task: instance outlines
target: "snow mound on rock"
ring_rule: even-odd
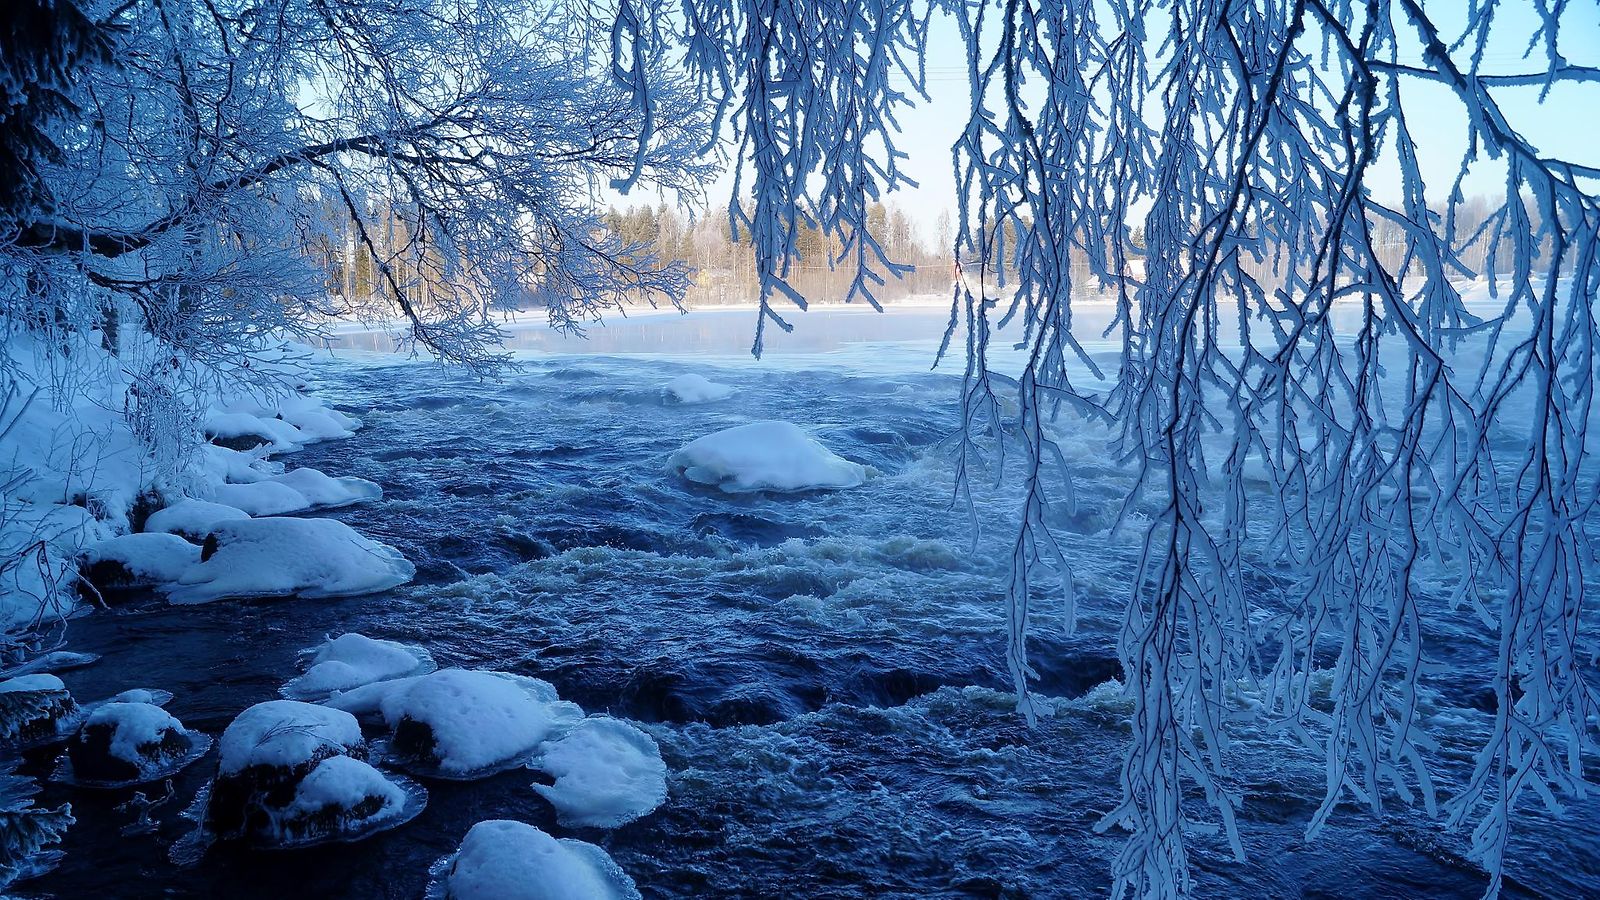
[[[364,743],[359,724],[354,716],[340,710],[291,700],[274,700],[256,704],[241,712],[225,730],[219,742],[219,772],[223,775],[233,775],[255,766],[267,766],[286,769],[305,764],[318,756],[344,755],[353,748],[363,747]]]
[[[599,846],[571,839],[556,839],[536,827],[516,821],[490,820],[473,825],[443,872],[443,895],[454,900],[631,900],[640,896],[633,882]]]
[[[238,400],[227,407],[230,412],[242,413],[264,418],[278,418],[297,429],[303,443],[351,437],[362,425],[361,421],[334,410],[318,398],[299,392],[291,392],[265,400],[251,399]]]
[[[218,503],[235,507],[252,516],[276,516],[308,509],[313,504],[305,496],[290,486],[269,480],[263,480],[258,482],[239,484],[226,483],[213,486],[213,495]]]
[[[201,463],[215,482],[251,483],[263,480],[281,471],[282,465],[264,458],[257,453],[243,452],[212,444],[202,445]]]
[[[80,562],[89,579],[98,587],[169,583],[176,580],[191,566],[199,562],[200,548],[176,535],[163,533],[137,533],[118,536],[92,544],[83,553]]]
[[[724,399],[736,392],[732,386],[710,381],[701,375],[690,373],[675,377],[661,386],[664,398],[683,404],[700,404]]]
[[[190,498],[185,498],[152,514],[145,522],[144,529],[146,533],[159,533],[172,534],[199,542],[220,522],[248,519],[250,515],[239,508],[220,503]]]
[[[498,766],[527,755],[561,726],[563,704],[543,703],[523,686],[496,673],[451,668],[424,675],[382,693],[379,705],[385,720],[394,731],[395,752],[436,768],[440,775],[459,777]]]
[[[696,439],[674,453],[669,459],[670,468],[688,480],[717,487],[726,492],[791,491],[853,487],[862,484],[868,476],[869,468],[837,456],[793,423],[779,421],[761,421],[733,427]]]
[[[26,691],[66,691],[65,684],[60,678],[52,674],[44,673],[38,673],[11,678],[0,682],[0,693]]]
[[[312,599],[379,592],[410,581],[416,570],[394,547],[368,539],[338,520],[270,517],[220,523],[207,539],[202,561],[188,568],[168,591],[170,602],[182,604],[207,602],[226,597],[263,597],[296,595]]]
[[[202,423],[202,430],[214,441],[232,443],[234,449],[248,448],[254,445],[265,445],[273,452],[286,452],[298,450],[305,441],[305,437],[297,428],[279,419],[240,412],[211,412]]]
[[[407,676],[433,667],[432,658],[424,648],[391,641],[373,639],[357,633],[347,633],[324,643],[310,651],[310,666],[304,674],[288,682],[283,689],[284,696],[297,699],[320,699],[366,685]]]
[[[376,483],[356,477],[331,477],[314,468],[300,467],[269,478],[270,482],[289,487],[301,495],[315,507],[339,507],[382,497],[382,488]]]
[[[285,818],[292,820],[325,815],[331,810],[338,811],[358,809],[364,806],[375,806],[375,810],[361,817],[368,823],[390,818],[402,812],[405,804],[405,793],[379,771],[364,761],[341,755],[330,757],[320,762],[297,786],[293,799],[284,812]]]
[[[11,694],[0,707],[0,747],[9,750],[24,749],[63,740],[76,729],[82,718],[82,710],[60,679],[52,674],[40,673],[16,677],[0,682],[0,693]]]
[[[112,730],[109,752],[112,756],[137,766],[145,762],[140,747],[160,743],[167,733],[188,734],[180,721],[160,707],[150,703],[132,702],[111,702],[95,708],[86,721],[84,727],[109,726]]]
[[[554,785],[534,784],[534,789],[554,805],[562,825],[613,828],[650,814],[665,801],[667,793],[667,770],[654,739],[633,725],[606,716],[585,719],[564,737],[547,745],[535,767],[555,777]]]

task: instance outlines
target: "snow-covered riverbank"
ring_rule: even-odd
[[[318,592],[327,595],[390,587],[411,577],[409,563],[331,519],[299,524],[276,517],[373,500],[383,493],[377,484],[286,464],[282,458],[314,443],[351,437],[362,423],[302,390],[310,350],[283,343],[267,349],[245,369],[225,370],[209,385],[190,385],[164,406],[146,399],[163,385],[138,367],[149,364],[142,354],[112,355],[88,339],[53,347],[21,334],[4,344],[0,389],[0,484],[5,488],[0,525],[0,628],[9,632],[61,621],[85,603],[105,605],[108,593],[155,586],[186,602],[219,597]],[[283,566],[287,558],[299,562],[299,573]]]

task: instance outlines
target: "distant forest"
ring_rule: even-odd
[[[681,262],[694,271],[694,279],[684,301],[690,306],[710,306],[754,302],[758,288],[754,257],[747,234],[741,231],[739,243],[732,239],[727,211],[719,206],[692,222],[676,209],[663,203],[654,207],[642,205],[623,210],[611,208],[604,218],[605,225],[629,243],[642,242],[656,246],[660,263]],[[942,213],[927,234],[902,210],[892,205],[877,204],[869,209],[868,228],[893,262],[915,267],[899,279],[890,276],[873,292],[880,302],[889,303],[917,294],[947,294],[954,276],[949,254],[953,239],[949,213]],[[814,228],[802,225],[797,244],[800,258],[792,265],[789,283],[812,303],[843,302],[855,274],[854,257],[841,260],[839,244]]]
[[[692,219],[675,207],[664,204],[608,209],[601,222],[627,243],[655,247],[654,267],[680,263],[689,268],[692,280],[683,300],[687,306],[702,307],[755,302],[758,288],[754,255],[747,232],[734,241],[726,208],[717,207]],[[899,278],[888,276],[873,292],[881,303],[893,303],[915,295],[947,295],[955,275],[949,251],[954,241],[949,213],[941,213],[931,226],[920,225],[895,205],[875,204],[869,209],[868,228],[893,262],[912,267]],[[348,217],[330,207],[323,234],[310,241],[311,251],[331,273],[329,291],[356,312],[375,303],[377,279],[370,252],[356,242]],[[855,275],[854,253],[841,256],[839,242],[802,223],[788,282],[811,303],[843,302]],[[1498,204],[1482,196],[1469,198],[1456,207],[1452,231],[1456,238],[1457,265],[1451,265],[1450,277],[1465,277],[1484,271],[1491,256],[1498,255],[1503,269],[1512,254],[1491,213]],[[414,304],[429,307],[440,293],[449,293],[446,265],[396,252],[389,260]],[[1384,218],[1372,222],[1373,245],[1387,265],[1396,266],[1413,250],[1404,227]],[[405,247],[417,253],[403,220],[373,203],[374,226],[369,233],[380,250]],[[992,242],[989,252],[1004,256],[1007,278],[1014,274],[1015,225],[1007,223],[1005,240]],[[1245,265],[1262,282],[1281,288],[1275,277],[1276,256],[1265,253]],[[1143,227],[1130,229],[1128,252],[1134,278],[1142,277]],[[1073,283],[1092,292],[1097,286],[1081,256],[1072,265]],[[978,269],[977,259],[963,261],[969,280]],[[998,274],[997,260],[991,260],[986,280]],[[531,293],[523,308],[540,306]],[[1530,225],[1537,233],[1540,223],[1536,216]]]

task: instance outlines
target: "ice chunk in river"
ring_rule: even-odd
[[[593,717],[580,722],[567,736],[546,745],[535,767],[556,778],[554,785],[535,784],[534,789],[553,804],[563,825],[612,828],[645,816],[661,805],[667,794],[666,768],[654,739],[633,725],[608,717]]]
[[[199,543],[218,523],[249,518],[249,514],[233,506],[191,498],[185,498],[150,515],[144,526],[145,532],[175,534]]]
[[[573,839],[556,839],[529,824],[506,820],[488,820],[474,825],[464,838],[457,853],[445,863],[438,875],[442,889],[429,894],[459,900],[631,900],[640,896],[631,878],[598,846]]]
[[[188,568],[167,592],[173,603],[202,603],[225,597],[258,597],[297,595],[311,599],[378,592],[410,581],[416,568],[391,546],[368,539],[336,519],[268,518],[220,523],[207,539],[202,561]]]
[[[710,381],[701,375],[690,373],[676,377],[662,385],[663,396],[682,404],[697,404],[711,402],[731,396],[736,390],[731,386]]]
[[[311,657],[308,671],[284,685],[283,694],[293,699],[319,700],[338,692],[347,691],[366,685],[430,671],[435,667],[431,656],[424,648],[385,640],[373,639],[357,633],[346,633],[307,652]]]
[[[698,438],[671,455],[668,466],[689,480],[718,487],[727,492],[786,491],[852,487],[864,483],[869,471],[865,466],[843,459],[830,451],[794,424],[780,421],[761,421],[733,427]]]
[[[90,545],[80,557],[80,566],[86,578],[97,588],[163,584],[177,580],[187,568],[199,562],[200,548],[176,535],[163,533],[137,533],[118,536]]]

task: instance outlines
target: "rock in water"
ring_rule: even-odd
[[[195,758],[195,750],[205,736],[188,731],[178,719],[153,703],[113,701],[95,708],[68,747],[74,781],[83,784],[118,785],[131,784],[167,777]]]
[[[503,674],[459,669],[445,669],[398,685],[381,698],[380,705],[384,718],[394,730],[393,751],[416,772],[450,778],[467,778],[490,773],[522,760],[572,718],[576,708],[569,704],[542,701],[526,687]]]
[[[864,483],[870,471],[867,467],[839,457],[794,424],[780,421],[761,421],[726,429],[695,439],[669,457],[669,467],[684,478],[732,493],[763,491],[785,492],[853,487]]]
[[[0,683],[0,747],[16,750],[25,749],[66,739],[81,721],[82,711],[58,676],[46,674],[33,674],[12,678]]]
[[[406,791],[368,763],[346,756],[332,756],[318,763],[297,786],[292,800],[276,817],[278,837],[283,844],[302,844],[370,831],[376,826],[403,815],[406,809]]]

